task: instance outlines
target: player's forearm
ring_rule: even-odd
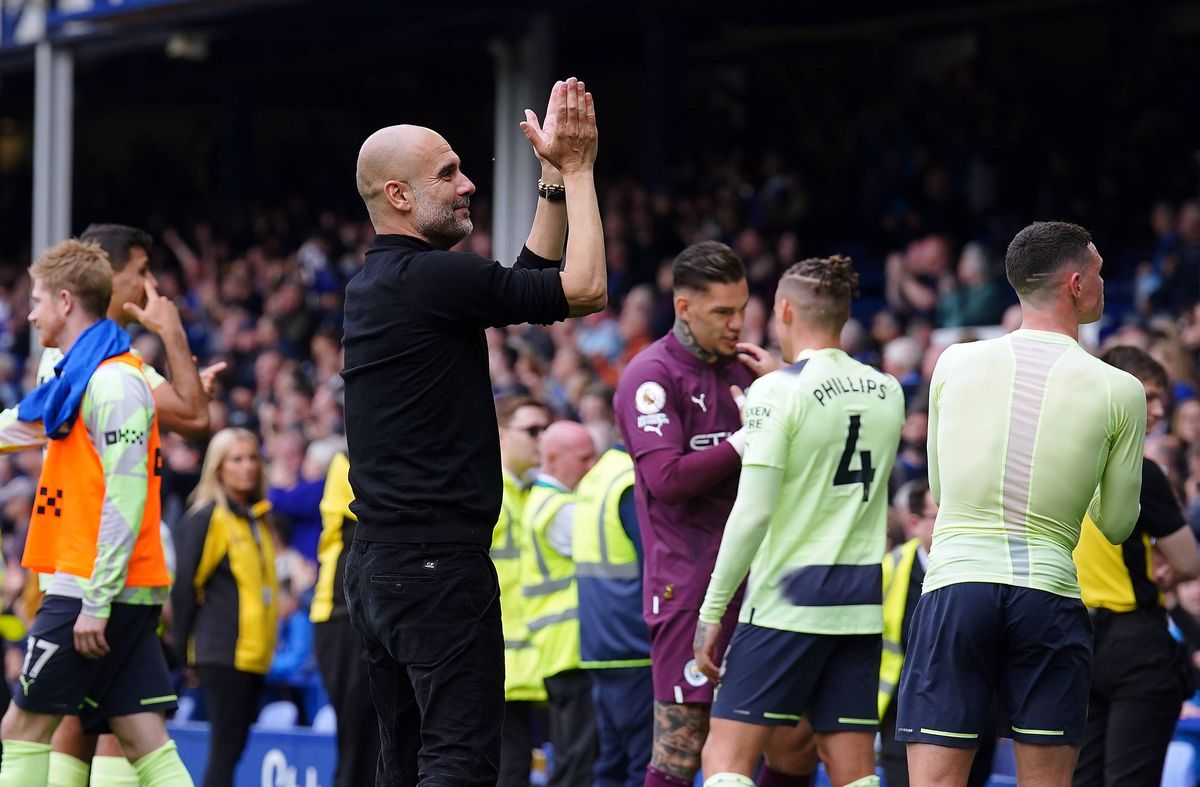
[[[710,449],[683,454],[669,450],[655,451],[639,458],[640,470],[650,492],[656,499],[671,505],[682,503],[698,495],[707,493],[716,485],[724,482],[737,473],[741,466],[741,458],[732,445],[725,441]]]
[[[0,453],[8,453],[42,446],[48,441],[43,424],[40,420],[36,421],[19,421],[18,416],[18,408],[14,407],[0,412]]]
[[[174,407],[160,407],[159,418],[163,428],[180,434],[186,437],[202,437],[208,432],[210,425],[207,396],[204,391],[197,367],[194,361],[184,331],[171,331],[160,337],[163,341],[166,359],[172,380],[159,388],[170,387],[175,396]],[[165,398],[169,398],[170,394],[164,391]],[[156,402],[160,397],[159,392],[156,392]]]
[[[766,534],[782,481],[782,470],[758,466],[749,466],[743,469],[737,498],[724,532],[716,563],[700,612],[700,620],[706,623],[720,623],[733,595],[744,580]]]
[[[571,316],[580,316],[600,311],[607,305],[607,283],[603,232],[592,170],[588,169],[563,176],[567,195],[565,209],[570,232],[566,243],[565,264],[561,274],[564,293],[569,304]]]

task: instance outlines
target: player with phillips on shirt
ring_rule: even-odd
[[[792,728],[805,716],[816,733],[817,748],[834,787],[878,785],[873,746],[877,725],[877,685],[882,633],[882,560],[886,544],[887,483],[904,419],[904,397],[897,380],[849,357],[840,348],[840,338],[858,282],[850,258],[836,256],[799,262],[783,274],[774,304],[777,335],[789,365],[760,379],[748,393],[745,414],[748,433],[739,488],[696,628],[694,647],[698,667],[714,682],[719,677],[721,621],[735,592],[749,572],[745,596],[712,711],[711,733],[702,753],[706,787],[754,787],[759,757],[765,752],[768,765],[791,752]],[[759,784],[791,784],[773,776]]]

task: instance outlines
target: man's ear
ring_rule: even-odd
[[[677,317],[686,319],[689,315],[689,310],[690,302],[686,295],[680,292],[674,293],[674,303],[675,313]]]
[[[405,212],[411,211],[414,207],[413,202],[413,196],[411,188],[406,182],[393,180],[389,180],[384,184],[383,191],[385,198],[394,209]]]
[[[57,299],[63,311],[64,315],[69,315],[73,310],[76,304],[74,296],[68,289],[61,289],[57,295]]]
[[[786,298],[780,298],[776,304],[776,308],[780,310],[780,320],[785,326],[790,326],[795,317],[795,310],[793,304]]]
[[[1078,298],[1082,291],[1081,280],[1083,275],[1078,271],[1074,271],[1069,274],[1067,281],[1069,292],[1073,298]]]

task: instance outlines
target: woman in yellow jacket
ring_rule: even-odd
[[[266,675],[275,649],[277,588],[274,567],[273,537],[265,516],[269,509],[258,439],[248,430],[230,428],[216,433],[209,446],[188,513],[174,528],[178,573],[172,593],[175,643],[199,677],[211,725],[209,753],[203,787],[227,787],[244,748],[250,726],[257,713]]]

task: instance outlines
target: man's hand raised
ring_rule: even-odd
[[[161,337],[172,331],[183,331],[182,321],[177,307],[170,298],[160,295],[153,283],[148,280],[144,283],[147,297],[147,302],[144,308],[132,302],[123,303],[123,310],[150,331]]]
[[[536,113],[529,109],[525,111],[526,119],[519,124],[538,158],[556,168],[565,176],[591,170],[596,157],[598,141],[595,109],[592,95],[586,91],[584,83],[572,77],[566,81],[556,83],[549,100],[545,125],[540,125]]]

